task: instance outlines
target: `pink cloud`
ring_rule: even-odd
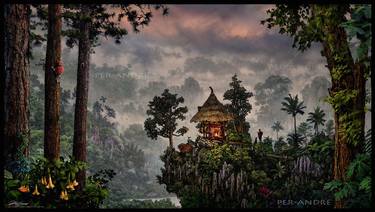
[[[143,29],[142,34],[146,35],[144,36],[166,39],[177,36],[184,36],[183,31],[192,31],[197,34],[213,31],[219,35],[222,39],[229,39],[237,37],[244,38],[255,38],[267,33],[267,29],[260,24],[261,17],[260,14],[264,14],[263,17],[266,17],[266,10],[272,6],[270,5],[246,5],[248,12],[245,10],[241,10],[242,14],[235,14],[223,15],[222,11],[218,12],[204,11],[204,9],[197,11],[186,9],[184,5],[169,5],[170,13],[168,16],[162,16],[156,12],[149,26]],[[202,8],[210,7],[210,5],[202,5]],[[228,13],[231,13],[230,9],[228,9]],[[226,7],[224,4],[222,7]],[[251,7],[257,7],[255,9]]]

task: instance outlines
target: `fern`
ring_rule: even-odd
[[[343,184],[339,181],[335,180],[332,181],[325,184],[323,189],[326,190],[331,191],[335,191],[335,190],[340,188],[342,185]]]
[[[366,134],[365,139],[364,148],[364,152],[369,155],[371,155],[372,149],[371,131],[373,130],[369,129]]]
[[[359,189],[362,190],[367,191],[365,192],[370,192],[371,190],[371,177],[367,177],[365,178],[360,182]]]

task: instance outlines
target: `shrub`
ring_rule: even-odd
[[[82,190],[77,190],[78,183],[76,180],[76,174],[87,166],[85,163],[71,159],[65,161],[63,157],[57,160],[51,161],[41,157],[31,164],[29,171],[15,177],[8,171],[5,172],[5,201],[6,207],[9,207],[9,203],[12,201],[21,202],[30,207],[56,208],[63,207],[73,208],[82,207],[98,207],[108,195],[107,183],[113,178],[115,173],[110,170],[104,170],[88,178],[86,185]]]

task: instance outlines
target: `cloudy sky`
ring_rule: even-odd
[[[113,40],[102,38],[101,45],[95,48],[95,52],[90,59],[93,68],[90,95],[90,103],[101,95],[106,95],[118,112],[119,127],[125,129],[132,124],[142,124],[146,117],[147,102],[151,100],[153,96],[160,95],[164,88],[169,88],[173,91],[185,97],[189,112],[187,119],[183,124],[187,125],[191,130],[188,135],[194,137],[197,133],[189,121],[197,110],[197,106],[202,105],[209,95],[209,86],[212,86],[218,99],[223,102],[223,94],[229,87],[232,75],[237,74],[247,90],[254,92],[255,84],[264,83],[266,79],[272,75],[278,75],[287,77],[292,81],[289,93],[302,95],[302,89],[308,92],[309,88],[322,87],[321,92],[325,93],[327,84],[315,79],[329,79],[329,73],[325,67],[326,61],[320,54],[321,44],[314,44],[310,49],[303,53],[292,48],[292,38],[278,34],[277,29],[269,29],[259,23],[267,17],[266,11],[274,5],[169,5],[169,15],[163,16],[158,12],[154,13],[154,17],[149,25],[136,34],[131,32],[122,41],[121,45],[115,44]],[[247,118],[251,125],[251,132],[253,136],[263,120],[257,120],[257,113],[259,109],[253,96],[250,101],[254,108]],[[126,75],[123,79],[117,75],[110,76],[104,79],[102,75],[109,68],[116,70],[125,70],[122,74]],[[74,85],[74,73],[71,78],[65,76],[62,80],[62,86]],[[76,59],[77,49],[69,50],[65,49],[65,55]],[[288,130],[292,123],[292,119],[287,119],[284,124]],[[121,85],[111,89],[119,80]],[[305,94],[304,99],[311,95]],[[300,119],[306,120],[306,115]],[[317,85],[310,85],[313,81]],[[311,96],[315,96],[312,90]],[[314,105],[321,104],[313,102]]]
[[[232,76],[236,73],[248,91],[252,91],[256,83],[263,82],[271,75],[280,75],[287,76],[293,82],[291,94],[297,94],[316,76],[328,77],[328,70],[324,67],[325,61],[320,54],[320,44],[315,45],[309,50],[303,53],[292,48],[292,39],[284,35],[278,34],[276,29],[271,30],[260,24],[260,20],[267,18],[266,11],[273,5],[169,5],[170,14],[165,16],[155,13],[150,25],[146,27],[138,34],[130,33],[123,41],[121,45],[117,45],[111,40],[105,40],[92,57],[92,62],[100,67],[105,64],[111,66],[131,64],[133,70],[143,82],[163,82],[169,86],[178,86],[184,84],[185,79],[191,77],[197,81],[202,89],[202,95],[198,94],[195,100],[187,103],[192,114],[196,112],[196,107],[205,101],[209,93],[208,87],[212,86],[218,98],[222,100],[223,93],[228,87]],[[252,122],[256,122],[256,110],[253,97],[252,101],[254,109],[248,117]],[[129,119],[129,115],[123,114],[124,121]],[[192,117],[187,116],[188,121]],[[257,123],[251,123],[254,127]]]

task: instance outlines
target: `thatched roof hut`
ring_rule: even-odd
[[[233,114],[228,113],[225,109],[224,105],[218,100],[213,91],[212,87],[210,87],[211,91],[210,95],[206,101],[202,106],[198,107],[198,112],[192,117],[191,122],[227,122],[233,120],[234,118]]]

